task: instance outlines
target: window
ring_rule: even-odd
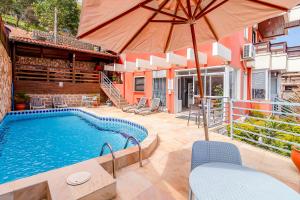
[[[266,99],[266,75],[267,71],[256,70],[258,71],[252,71],[252,98],[255,99]]]
[[[286,85],[284,88],[285,91],[294,91],[292,90],[297,89],[297,86],[293,85]]]
[[[145,83],[145,78],[143,77],[135,77],[135,91],[142,92],[144,91]]]

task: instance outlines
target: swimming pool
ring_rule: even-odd
[[[50,170],[62,167],[93,158],[98,156],[102,146],[107,141],[112,147],[114,152],[123,149],[128,136],[133,136],[140,142],[144,140],[147,136],[147,130],[143,127],[137,124],[122,119],[103,117],[98,117],[78,109],[71,109],[61,109],[34,111],[12,112],[7,115],[0,124],[0,184],[33,175]],[[129,146],[136,145],[131,142]],[[105,153],[109,153],[106,149]]]

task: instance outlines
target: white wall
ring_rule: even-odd
[[[271,57],[271,70],[286,70],[287,66],[287,54],[285,53],[283,54],[273,54]]]
[[[290,72],[299,72],[300,70],[300,57],[290,57],[287,62],[288,64],[287,71]]]
[[[269,69],[271,65],[271,54],[269,53],[265,53],[261,54],[257,54],[255,57],[255,67],[253,68],[258,69]]]

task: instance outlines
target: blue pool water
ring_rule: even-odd
[[[96,157],[98,156],[102,145],[106,142],[110,143],[114,151],[123,149],[126,142],[126,138],[131,135],[141,141],[147,136],[147,131],[143,127],[127,121],[110,118],[97,118],[81,111],[64,111],[52,113],[34,113],[14,115],[8,115],[0,125],[0,183],[3,183],[65,166]]]

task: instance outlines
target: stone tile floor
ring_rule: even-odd
[[[118,109],[113,107],[102,106],[98,108],[87,108],[85,109],[98,115],[124,118],[140,124],[144,126],[150,131],[155,131],[159,137],[159,143],[157,148],[150,158],[143,161],[143,167],[139,168],[138,164],[132,165],[117,171],[117,191],[118,195],[116,199],[120,199],[124,200],[131,199],[153,200],[184,199],[188,199],[188,177],[190,169],[191,148],[194,141],[204,139],[203,129],[198,127],[191,122],[189,127],[186,120],[176,118],[174,114],[162,113],[158,113],[147,116],[142,116],[125,113]],[[290,159],[252,146],[241,142],[231,140],[229,137],[210,132],[210,140],[231,142],[237,145],[241,153],[243,164],[247,166],[266,173],[282,181],[300,193],[300,176]]]

